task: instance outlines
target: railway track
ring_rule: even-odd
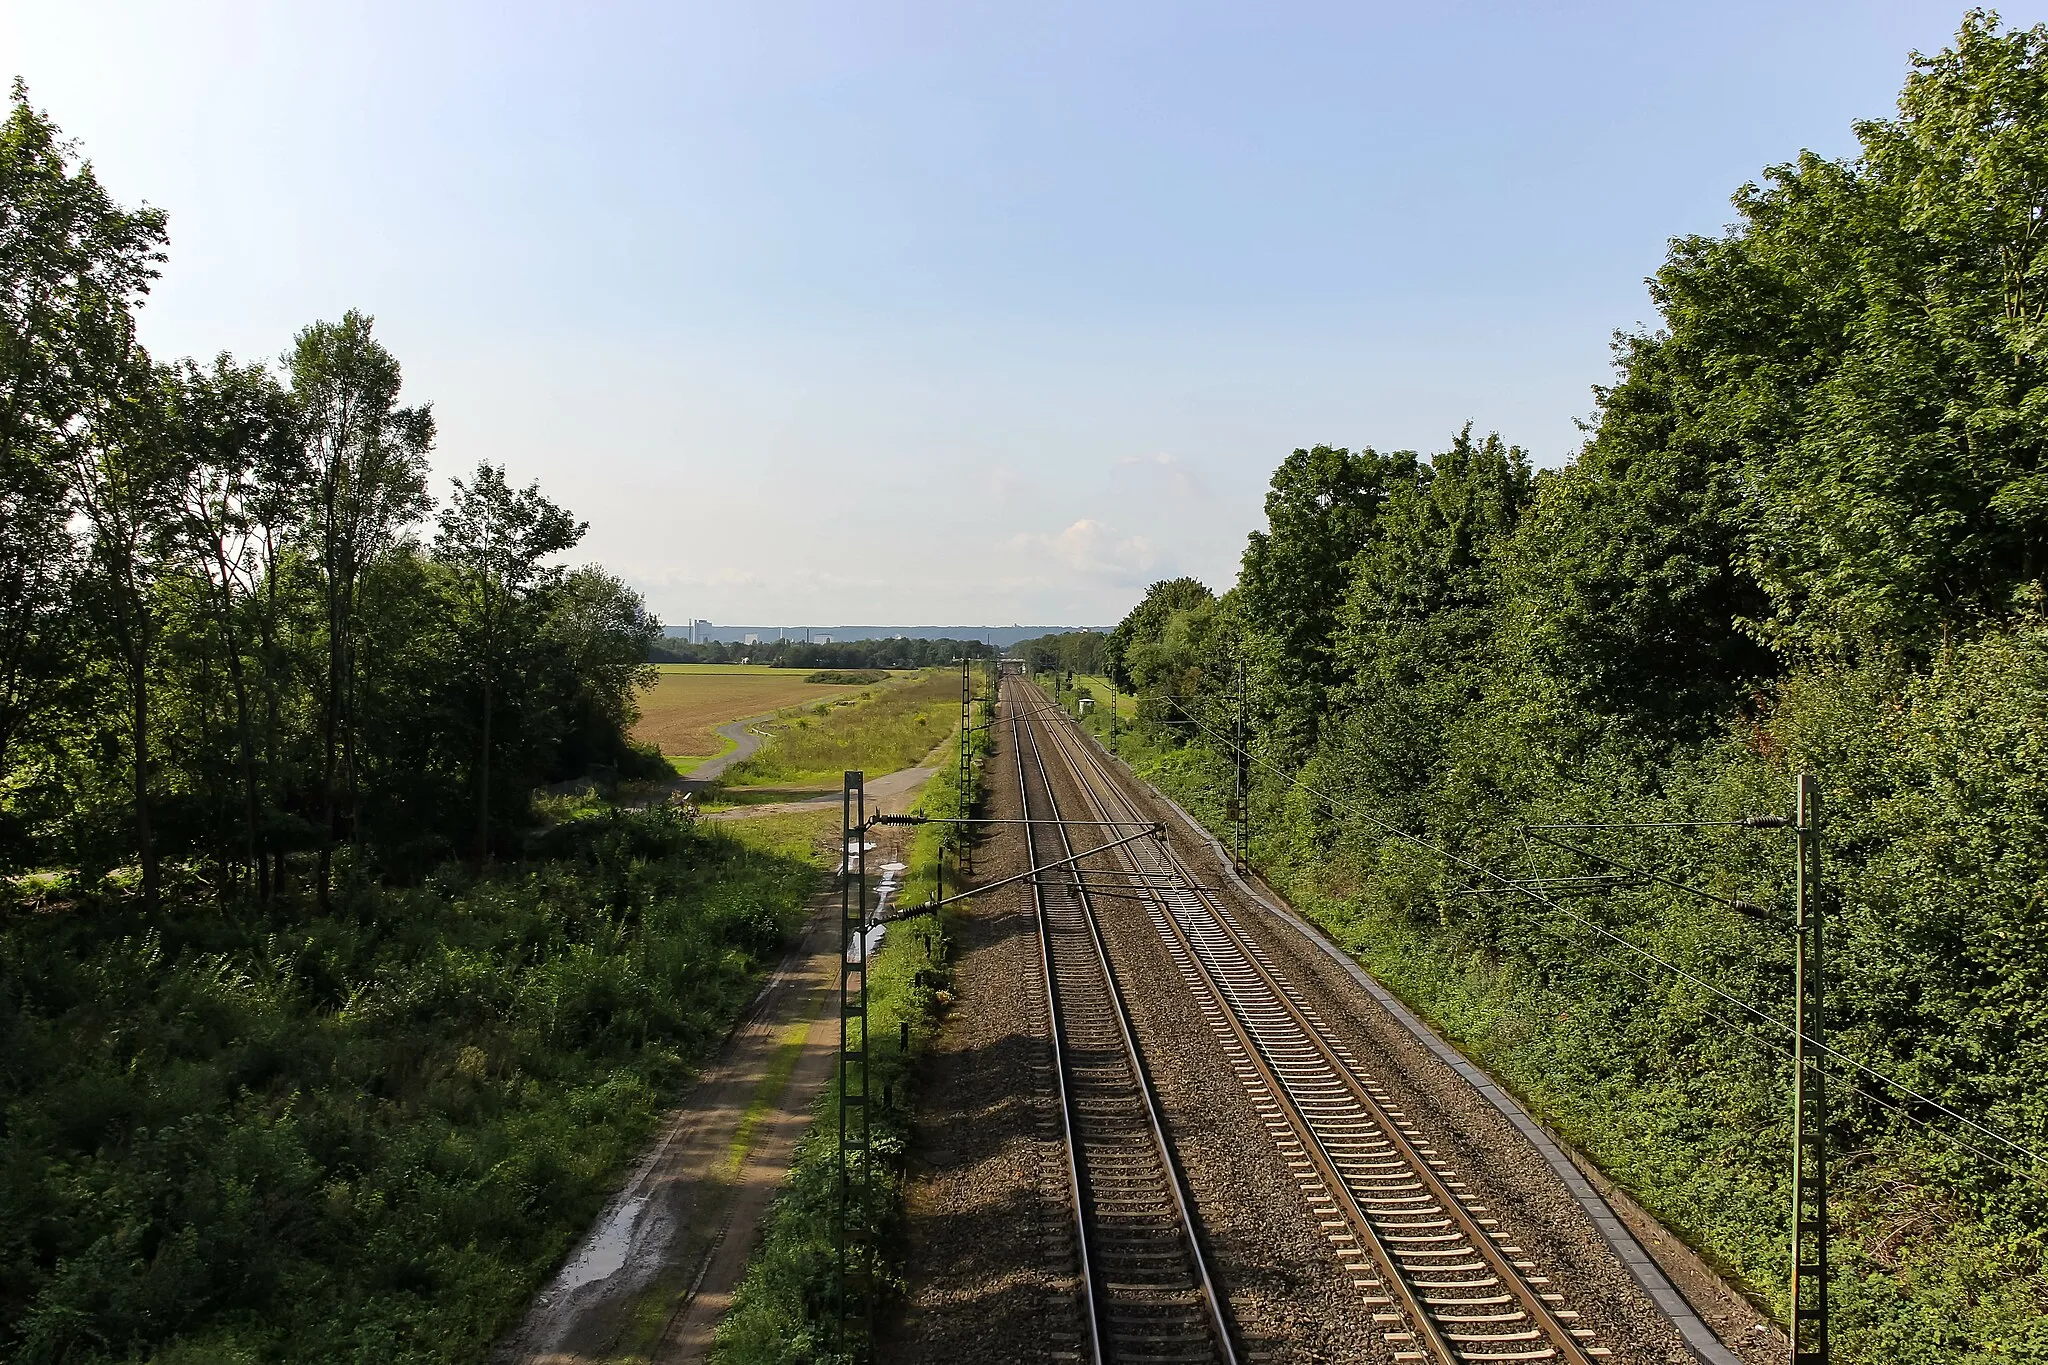
[[[1115,979],[1105,953],[1084,879],[1071,863],[1031,877],[1049,1003],[1055,1076],[1068,1153],[1068,1182],[1077,1224],[1077,1255],[1088,1365],[1185,1365],[1194,1361],[1237,1365],[1229,1330],[1193,1223],[1192,1205],[1174,1160]],[[1071,858],[1076,850],[1061,815],[1037,740],[1038,720],[1012,708],[1011,729],[1032,868]]]
[[[1307,1206],[1397,1361],[1460,1362],[1559,1361],[1585,1365],[1608,1354],[1520,1248],[1511,1244],[1458,1176],[1259,946],[1219,896],[1205,888],[1164,841],[1141,841],[1093,858],[1076,882],[1119,876],[1149,904],[1150,917],[1294,1176]],[[1026,721],[1031,756],[1052,791],[1043,756],[1048,750],[1083,798],[1082,818],[1127,822],[1146,818],[1085,740],[1064,719],[1041,724],[1048,743],[1040,748]],[[1056,714],[1030,686],[1027,712]],[[1033,866],[1047,861],[1034,846]]]

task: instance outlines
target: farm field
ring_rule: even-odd
[[[702,758],[716,755],[729,746],[714,728],[722,723],[791,707],[845,699],[860,695],[861,685],[810,683],[808,671],[745,665],[661,664],[656,682],[638,695],[641,716],[633,731],[635,739],[656,744],[665,756]]]
[[[827,716],[798,714],[761,727],[774,737],[759,753],[734,767],[728,776],[728,786],[837,784],[846,769],[863,769],[873,777],[914,766],[956,730],[959,702],[959,676],[949,670],[933,670],[921,677],[906,676],[857,705],[832,710]]]

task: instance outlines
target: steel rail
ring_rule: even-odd
[[[1087,892],[1076,879],[1057,888],[1071,893],[1075,918],[1086,931],[1087,953],[1115,1028],[1115,1036],[1161,1183],[1172,1198],[1174,1237],[1186,1257],[1190,1286],[1201,1301],[1212,1346],[1224,1365],[1237,1365],[1237,1355],[1194,1224],[1192,1206],[1159,1115],[1157,1102]],[[1084,1172],[1075,1114],[1070,1107],[1065,1119],[1090,1332],[1097,1362],[1119,1355],[1114,1307],[1155,1308],[1172,1304],[1116,1297],[1116,1287],[1128,1291],[1154,1270],[1124,1266],[1126,1282],[1118,1287],[1102,1282],[1109,1269],[1104,1257],[1091,1254],[1091,1232],[1100,1233],[1100,1208],[1093,1169]],[[1029,768],[1035,768],[1053,819],[1042,824],[1057,824],[1058,804],[1027,712],[1013,734],[1021,797],[1027,818],[1032,810]],[[1040,928],[1041,952],[1056,1036],[1067,1026],[1055,967],[1053,914],[1047,903],[1048,882],[1040,876],[1033,883]],[[1075,1096],[1063,1070],[1061,1084],[1062,1103],[1072,1107]],[[1027,829],[1028,856],[1036,863],[1040,851],[1029,843],[1041,826]],[[1062,1067],[1070,1066],[1072,1053],[1056,1043]],[[1072,840],[1062,825],[1060,843],[1070,851]],[[1144,1252],[1137,1259],[1157,1261],[1156,1253]],[[1155,1320],[1146,1329],[1155,1334],[1162,1325]],[[1086,852],[1059,860],[1069,865]],[[1156,1350],[1160,1338],[1147,1338]]]
[[[1297,1130],[1314,1140],[1302,1146],[1324,1181],[1344,1193],[1347,1223],[1362,1228],[1403,1308],[1434,1355],[1447,1362],[1565,1359],[1573,1365],[1592,1365],[1589,1349],[1578,1338],[1591,1332],[1571,1327],[1523,1275],[1517,1263],[1437,1172],[1426,1143],[1359,1078],[1347,1056],[1216,898],[1197,886],[1171,847],[1149,850],[1156,867],[1144,868],[1145,854],[1125,852],[1154,894],[1172,938],[1218,1000],[1230,1006],[1221,1016],[1279,1102],[1287,1104]],[[1054,731],[1054,742],[1092,806],[1107,816],[1104,795],[1134,814],[1137,806],[1085,745]],[[1373,1158],[1392,1157],[1406,1172],[1365,1176],[1361,1152]],[[1150,884],[1163,866],[1183,882],[1165,890]],[[1362,1142],[1351,1107],[1367,1118],[1377,1133]],[[1198,915],[1213,931],[1201,945],[1187,922]],[[1422,1198],[1390,1199],[1393,1186],[1420,1188]],[[1333,1137],[1350,1149],[1340,1164]],[[1333,1106],[1328,1081],[1344,1094]],[[1337,1168],[1351,1165],[1350,1179]]]
[[[1087,1330],[1088,1360],[1093,1365],[1105,1364],[1087,1232],[1078,1144],[1075,1140],[1072,1103],[1067,1084],[1068,1066],[1062,1041],[1060,997],[1051,955],[1051,943],[1041,870],[1035,866],[1027,875],[1031,881],[1048,1007],[1048,1031],[1053,1057],[1053,1070],[1059,1102],[1063,1143],[1066,1151],[1069,1190],[1075,1219],[1078,1265]],[[1011,716],[1012,748],[1017,760],[1020,801],[1027,818],[1030,806],[1019,734],[1019,719]],[[1036,864],[1036,850],[1029,847],[1027,830],[1026,862]]]

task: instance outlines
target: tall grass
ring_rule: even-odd
[[[699,1059],[721,1037],[796,923],[819,871],[796,838],[766,852],[672,812],[594,814],[553,828],[528,862],[479,876],[454,866],[413,890],[352,878],[331,917],[289,901],[268,912],[185,899],[148,916],[126,901],[28,902],[19,890],[0,918],[0,1357],[35,1365],[133,1361],[474,1362],[558,1263]]]
[[[879,775],[914,766],[956,729],[959,700],[957,674],[934,669],[911,681],[880,688],[849,705],[816,707],[780,719],[767,727],[774,737],[758,754],[729,770],[728,784],[751,784],[836,781],[850,768]]]

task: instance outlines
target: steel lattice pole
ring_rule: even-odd
[[[1794,1365],[1825,1365],[1828,1360],[1827,1096],[1824,1066],[1824,915],[1819,895],[1820,867],[1819,797],[1813,777],[1803,773],[1797,777],[1796,840],[1795,994],[1797,1030],[1794,1042],[1794,1114],[1792,1192],[1791,1359]]]

